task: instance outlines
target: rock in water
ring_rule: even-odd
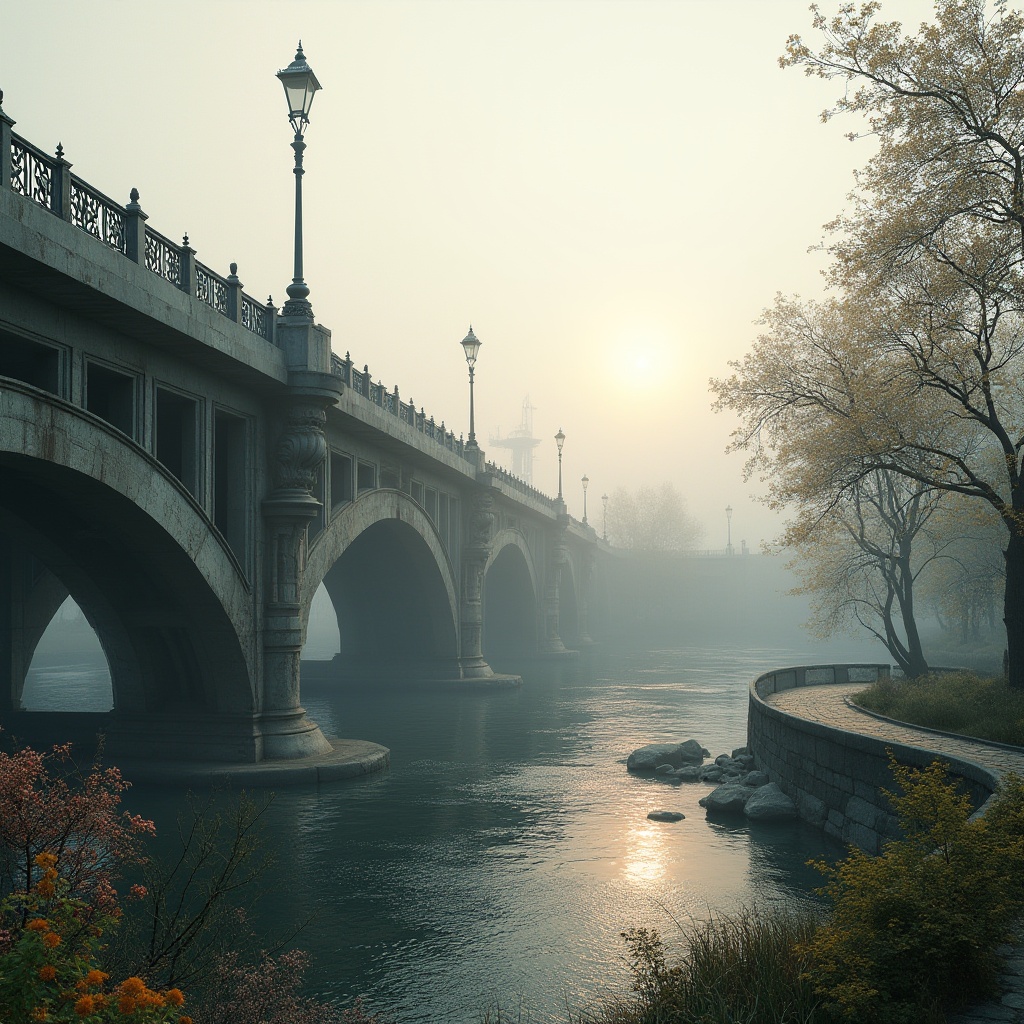
[[[767,821],[790,820],[799,816],[795,803],[773,782],[752,790],[747,789],[751,794],[744,807],[744,813],[747,818],[753,821]]]
[[[685,815],[681,813],[663,810],[656,810],[648,813],[647,817],[651,820],[665,822],[676,822],[684,819]]]
[[[651,744],[633,751],[626,762],[628,770],[641,773],[653,773],[662,765],[669,764],[676,768],[686,764],[700,764],[703,760],[703,750],[698,742],[692,739],[680,744]]]
[[[730,782],[717,787],[698,802],[710,812],[714,812],[730,814],[741,814],[749,800],[760,791],[736,782]]]

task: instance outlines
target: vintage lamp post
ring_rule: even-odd
[[[557,500],[561,503],[563,499],[562,488],[562,451],[565,439],[565,435],[560,428],[555,437],[556,444],[558,452],[558,493]]]
[[[609,497],[606,492],[601,498],[603,505],[603,535],[602,539],[607,543],[607,510]]]
[[[294,60],[287,68],[279,71],[277,75],[284,88],[289,110],[289,119],[294,132],[294,139],[291,145],[295,154],[295,216],[294,271],[293,281],[287,288],[288,300],[282,310],[283,315],[296,315],[312,320],[314,315],[308,299],[309,289],[303,279],[302,252],[302,198],[301,185],[303,173],[302,160],[305,147],[303,135],[309,121],[308,115],[314,95],[321,87],[313,72],[306,62],[300,42]]]
[[[588,525],[587,512],[587,490],[589,483],[589,479],[585,474],[581,480],[583,491],[583,512],[582,523],[584,526]]]
[[[469,332],[461,342],[464,352],[469,371],[470,414],[469,421],[469,432],[466,447],[473,449],[478,448],[475,433],[474,408],[474,379],[475,365],[481,344],[475,335],[470,324]]]
[[[733,553],[733,549],[731,541],[731,522],[733,511],[731,505],[725,508],[727,519],[727,542],[726,553],[731,556]]]

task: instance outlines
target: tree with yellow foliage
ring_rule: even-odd
[[[905,36],[899,23],[876,21],[880,4],[843,4],[831,20],[814,7],[814,26],[824,38],[817,51],[793,35],[780,62],[824,78],[846,80],[844,95],[824,116],[863,114],[879,148],[856,178],[850,211],[831,224],[834,297],[817,304],[779,298],[765,317],[766,331],[729,379],[712,382],[719,408],[731,408],[742,417],[732,447],[749,453],[748,472],[763,472],[771,481],[773,503],[794,503],[806,526],[867,474],[879,469],[988,503],[1004,526],[1006,575],[1004,606],[1010,685],[1024,689],[1024,124],[1024,18],[1000,1],[990,7],[981,0],[937,0],[935,22]]]

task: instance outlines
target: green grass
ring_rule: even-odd
[[[669,966],[659,933],[637,928],[625,933],[636,996],[635,1000],[614,1002],[579,1018],[581,1024],[791,1024],[814,1024],[823,1020],[819,1007],[820,1002],[807,973],[809,962],[805,948],[817,925],[815,918],[775,909],[727,918],[716,918],[696,925]]]
[[[1024,692],[1011,689],[1003,678],[983,678],[967,671],[924,676],[914,680],[884,679],[856,695],[855,702],[867,709],[898,720],[941,730],[998,742],[1024,746]]]

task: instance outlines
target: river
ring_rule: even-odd
[[[262,920],[283,930],[312,916],[297,942],[316,957],[308,978],[312,992],[347,1006],[357,994],[401,1023],[477,1024],[488,1005],[543,1021],[605,994],[628,992],[629,981],[620,932],[633,925],[657,926],[671,942],[693,920],[754,905],[807,903],[820,877],[805,864],[809,857],[836,858],[843,850],[801,823],[761,827],[708,822],[698,803],[708,784],[673,785],[627,774],[623,761],[631,750],[646,743],[697,738],[716,756],[745,742],[748,683],[758,671],[798,661],[870,658],[870,649],[759,647],[665,644],[593,650],[564,665],[515,666],[525,678],[521,689],[467,690],[325,683],[303,687],[303,704],[327,733],[381,742],[392,749],[390,769],[370,777],[312,789],[281,789],[267,813],[267,838],[278,860],[264,889]],[[97,664],[39,655],[25,693],[31,707],[88,705],[97,686]],[[136,786],[129,801],[169,835],[182,793]],[[654,823],[645,816],[655,808],[682,811],[686,819],[675,824]]]

